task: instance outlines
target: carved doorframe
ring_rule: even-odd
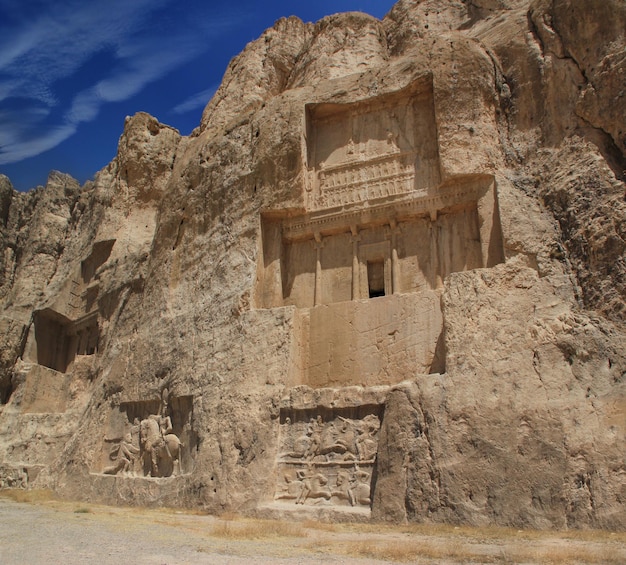
[[[392,282],[391,247],[390,240],[367,244],[359,244],[359,290],[360,298],[369,298],[368,273],[368,262],[375,262],[382,261],[384,265],[384,286],[385,296],[389,296],[393,293]]]

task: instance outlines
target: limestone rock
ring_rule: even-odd
[[[53,488],[63,496],[128,504],[165,505],[333,520],[427,521],[543,528],[626,528],[624,465],[624,378],[626,374],[625,154],[623,97],[624,7],[619,1],[517,0],[401,0],[382,21],[360,13],[339,14],[308,25],[295,18],[281,19],[231,62],[197,129],[187,138],[143,112],[127,119],[114,160],[85,186],[55,172],[45,186],[21,195],[0,177],[0,461],[5,484]]]

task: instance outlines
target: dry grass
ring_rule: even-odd
[[[321,522],[311,519],[302,522],[247,518],[229,512],[217,517],[204,516],[204,512],[165,508],[152,509],[110,507],[84,503],[79,506],[74,503],[59,501],[51,490],[34,490],[7,489],[0,492],[0,496],[19,502],[51,505],[55,510],[78,513],[90,513],[99,519],[122,524],[125,529],[152,523],[181,528],[200,539],[214,538],[205,551],[213,551],[215,543],[234,541],[261,541],[265,547],[284,552],[287,547],[291,556],[298,546],[299,551],[410,563],[432,564],[442,562],[461,564],[471,562],[508,564],[525,563],[552,565],[586,564],[591,565],[614,565],[626,563],[626,533],[593,530],[553,531],[517,530],[512,528],[455,526],[442,524],[413,524],[407,525],[336,523]]]
[[[457,540],[443,542],[430,540],[397,540],[393,541],[381,540],[366,540],[353,542],[333,544],[333,548],[336,552],[351,556],[393,561],[418,563],[422,560],[434,560],[451,559],[462,562],[470,558],[476,557],[476,553],[467,548],[464,544]],[[485,560],[481,554],[481,562],[487,563],[492,560]]]
[[[544,565],[570,565],[574,563],[594,565],[623,565],[625,557],[623,552],[616,552],[615,547],[605,546],[589,548],[578,545],[574,546],[561,545],[559,546],[534,548],[530,547],[519,547],[503,549],[501,553],[505,563],[517,563],[521,561],[530,561]]]
[[[363,524],[346,523],[342,524],[325,524],[319,523],[319,527],[311,526],[311,529],[323,529],[328,531],[339,532],[386,534],[406,534],[424,536],[462,538],[468,541],[477,542],[512,542],[518,540],[538,541],[558,538],[567,540],[596,543],[611,542],[626,543],[626,532],[612,532],[604,530],[543,530],[521,529],[493,526],[476,527],[472,526],[458,526],[437,523],[396,525],[375,523]],[[308,522],[302,522],[308,526]]]
[[[477,560],[481,563],[497,563],[512,564],[521,562],[548,565],[623,565],[625,561],[625,553],[616,551],[615,547],[606,546],[584,547],[577,545],[571,546],[566,544],[541,547],[517,545],[502,547],[498,550],[489,550],[489,545],[481,546],[463,543],[460,539],[453,540],[447,539],[397,540],[371,539],[350,541],[333,542],[323,549],[327,551],[348,556],[385,560],[408,563],[427,563],[443,561],[457,563],[465,563]],[[315,549],[320,550],[320,545],[316,544]]]
[[[210,535],[221,538],[242,540],[245,539],[254,540],[287,537],[294,537],[303,538],[307,536],[306,530],[301,523],[295,522],[288,522],[276,520],[260,520],[242,518],[237,516],[228,517],[220,516],[212,526],[209,531]]]
[[[308,519],[301,522],[302,527],[306,530],[313,530],[325,532],[330,532],[334,533],[339,531],[339,525],[327,522],[320,522],[316,520]]]
[[[46,489],[34,489],[30,490],[18,489],[2,489],[0,492],[0,496],[17,502],[28,503],[39,503],[57,501],[58,499],[53,491]]]
[[[504,541],[521,540],[537,540],[552,539],[556,537],[574,541],[595,542],[615,542],[626,543],[626,532],[613,532],[602,530],[569,530],[565,531],[553,530],[545,530],[521,529],[493,526],[478,527],[466,526],[457,526],[442,524],[412,524],[400,526],[383,526],[391,531],[430,536],[451,536],[468,538],[474,540],[500,540]]]

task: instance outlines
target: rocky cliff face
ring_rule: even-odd
[[[344,520],[432,521],[541,527],[626,527],[624,450],[626,427],[625,99],[624,94],[626,8],[621,0],[401,0],[382,21],[359,13],[339,14],[308,25],[293,17],[278,22],[232,61],[198,128],[187,138],[144,113],[127,119],[115,160],[83,188],[64,174],[52,174],[46,187],[21,195],[0,177],[0,401],[0,474],[5,484],[50,487],[69,497],[132,504],[158,504]]]

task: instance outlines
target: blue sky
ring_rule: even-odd
[[[380,18],[392,7],[394,0],[317,0],[313,2],[271,0],[98,0],[0,0],[0,173],[7,175],[18,190],[25,190],[44,183],[52,169],[69,173],[83,184],[114,157],[125,116],[144,110],[187,136],[198,124],[204,107],[218,86],[230,59],[282,16],[296,15],[305,21],[316,21],[328,14],[353,10],[363,11]]]

